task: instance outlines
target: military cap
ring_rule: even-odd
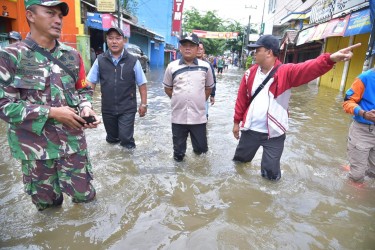
[[[48,0],[24,0],[26,9],[32,5],[39,5],[49,7],[55,6],[59,6],[61,9],[63,16],[65,16],[67,15],[69,11],[69,7],[68,4],[59,0],[52,0],[54,1]]]

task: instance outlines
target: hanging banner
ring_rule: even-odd
[[[101,15],[102,19],[102,30],[107,31],[109,28],[118,26],[118,22],[116,17],[115,17],[111,14],[103,14]],[[125,36],[129,38],[131,34],[130,31],[130,25],[127,23],[123,21],[122,24],[122,29],[124,33]]]
[[[314,33],[310,40],[318,40],[323,39],[323,35],[326,27],[327,25],[327,21],[326,23],[322,23],[316,26],[315,32]]]
[[[323,38],[337,36],[343,36],[349,22],[350,15],[348,15],[343,18],[338,18],[330,20],[327,25],[324,31]]]
[[[311,37],[314,35],[316,28],[316,26],[313,26],[299,32],[298,36],[297,43],[296,45],[298,46],[308,42],[311,41]]]
[[[333,15],[337,14],[341,12],[345,11],[357,6],[365,3],[369,1],[367,0],[336,0],[335,3],[334,12],[333,10]]]
[[[92,28],[96,29],[101,30],[103,29],[102,24],[102,18],[100,14],[98,13],[87,12],[87,18],[85,22],[86,26]]]
[[[96,0],[96,5],[98,13],[99,12],[115,12],[116,10],[116,0]]]
[[[192,30],[192,33],[196,34],[199,38],[203,38],[218,39],[237,39],[239,32],[216,32],[210,31],[196,30]]]
[[[357,12],[352,13],[350,17],[349,23],[346,30],[344,34],[344,37],[367,33],[370,33],[371,31],[370,11],[369,9],[365,9]]]
[[[317,0],[315,4],[312,6],[311,10],[310,19],[309,23],[311,24],[327,21],[330,19],[331,19],[334,9],[335,4],[335,0]]]
[[[179,36],[179,35],[181,31],[182,17],[184,0],[174,0],[174,4],[172,18],[172,35],[175,36]]]

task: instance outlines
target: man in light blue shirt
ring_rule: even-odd
[[[125,38],[122,30],[116,27],[112,27],[107,32],[106,39],[109,50],[97,57],[87,77],[88,84],[94,89],[99,82],[101,86],[102,102],[102,110],[103,122],[107,133],[106,140],[109,143],[117,143],[129,149],[135,148],[134,131],[134,122],[137,109],[136,85],[139,91],[141,102],[138,108],[139,117],[144,117],[147,111],[147,88],[146,84],[147,80],[143,71],[140,63],[136,57],[132,55],[124,48],[125,42]]]
[[[99,79],[99,73],[98,60],[96,59],[89,72],[87,76],[87,81],[91,83],[92,87],[95,88],[96,84],[100,84]],[[146,77],[144,73],[140,63],[138,59],[134,67],[134,71],[136,75],[136,82],[138,86],[140,86],[146,83],[147,81]],[[118,58],[112,57],[112,59],[115,66],[117,66],[119,59],[123,56],[123,52],[122,52],[120,57]],[[109,50],[109,52],[112,56],[112,54]]]

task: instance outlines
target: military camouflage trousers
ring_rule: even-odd
[[[62,158],[45,160],[22,160],[23,181],[25,186],[25,192],[32,196],[32,201],[40,211],[49,207],[62,205],[63,200],[63,192],[72,197],[73,202],[87,202],[93,199],[96,195],[96,191],[90,182],[93,178],[91,172],[91,165],[87,156],[87,152],[85,149],[84,151],[67,156]]]

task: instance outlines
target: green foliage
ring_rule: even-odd
[[[139,5],[138,1],[140,0],[122,0],[123,4],[123,7],[121,7],[129,13],[135,16],[136,16],[138,9],[138,3]]]
[[[215,39],[201,39],[205,46],[206,54],[218,55],[222,55],[225,51],[229,50],[232,52],[237,52],[241,53],[243,40],[244,32],[245,28],[238,22],[234,20],[230,21],[221,19],[222,18],[218,17],[216,11],[209,11],[201,14],[197,9],[193,8],[184,12],[183,23],[182,27],[184,33],[188,33],[195,29],[199,30],[223,32],[227,31],[234,32],[239,32],[239,37],[236,39],[227,40]]]
[[[252,64],[253,59],[252,56],[249,55],[247,58],[246,63],[246,69],[248,69]]]

